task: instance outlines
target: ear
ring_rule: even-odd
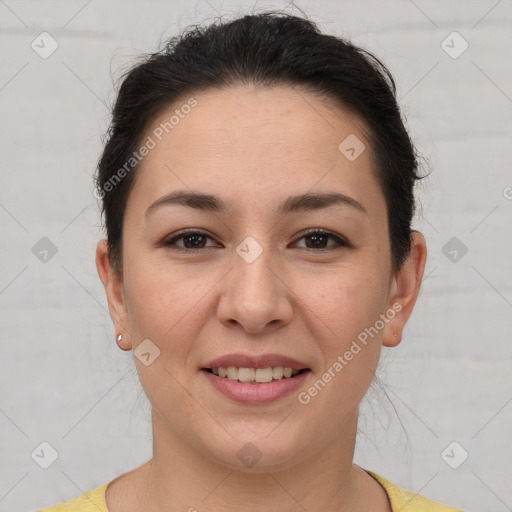
[[[126,306],[123,293],[123,285],[122,278],[112,267],[108,253],[108,243],[106,239],[98,241],[96,252],[96,265],[99,277],[103,284],[106,293],[109,311],[114,325],[116,339],[119,334],[123,334],[123,340],[117,344],[123,350],[131,350],[131,343],[127,329],[127,315]]]
[[[416,230],[411,233],[411,250],[409,255],[393,278],[391,284],[391,289],[388,310],[386,314],[390,320],[386,325],[383,333],[382,344],[388,347],[395,347],[401,342],[403,329],[411,314],[417,299],[424,272],[427,253],[426,243],[422,234]],[[394,317],[390,314],[394,312]]]

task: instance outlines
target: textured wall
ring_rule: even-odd
[[[108,121],[107,105],[113,98],[112,80],[139,52],[156,50],[162,36],[174,34],[189,25],[252,8],[255,2],[99,1],[73,0],[68,2],[0,0],[0,88],[1,150],[0,221],[0,311],[1,325],[0,390],[0,511],[26,512],[71,498],[141,464],[151,456],[149,405],[138,384],[131,353],[118,351],[94,261],[95,242],[103,235],[91,179]],[[396,78],[400,100],[413,137],[434,171],[417,189],[423,207],[415,223],[427,238],[429,257],[419,301],[398,349],[385,349],[379,374],[386,393],[373,390],[363,404],[355,462],[411,490],[470,511],[512,511],[511,469],[512,371],[512,244],[511,235],[512,193],[511,152],[512,72],[509,60],[512,43],[512,6],[510,0],[454,1],[301,1],[297,3],[323,30],[348,37],[381,56]],[[51,463],[51,449],[43,446],[44,457],[37,457],[42,442],[49,442],[59,455],[47,470],[39,466]],[[257,10],[286,4],[257,2]]]

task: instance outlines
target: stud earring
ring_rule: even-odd
[[[123,338],[122,334],[119,334],[117,337],[117,341],[118,343],[122,341],[122,336]]]

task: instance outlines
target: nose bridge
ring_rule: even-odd
[[[240,304],[256,313],[272,308],[277,298],[277,292],[274,281],[276,276],[269,269],[272,265],[272,249],[269,247],[268,242],[259,237],[260,243],[253,236],[248,236],[236,247],[236,255],[234,255],[234,272],[232,285],[235,297],[236,296],[241,300]]]
[[[233,254],[233,269],[230,273],[219,304],[219,315],[222,321],[241,324],[247,331],[256,332],[262,330],[269,324],[275,324],[289,321],[291,315],[291,306],[287,298],[286,288],[276,275],[275,264],[273,260],[273,251],[260,236],[261,243],[254,237],[248,235],[236,248],[236,254]]]
[[[240,243],[236,250],[237,255],[234,258],[235,274],[234,278],[235,282],[239,282],[244,285],[236,288],[237,292],[243,294],[248,293],[252,290],[259,293],[261,298],[267,294],[271,294],[267,298],[275,297],[273,280],[275,279],[275,275],[269,269],[272,265],[272,254],[273,252],[265,241],[266,246],[262,245],[253,237],[249,236]]]

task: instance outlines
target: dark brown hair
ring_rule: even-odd
[[[114,106],[107,141],[100,159],[96,179],[97,195],[101,197],[111,261],[114,268],[120,272],[122,268],[122,228],[127,199],[137,167],[133,156],[141,146],[151,123],[167,108],[178,100],[203,90],[245,83],[261,86],[286,85],[307,89],[332,99],[364,121],[377,166],[377,177],[386,200],[393,271],[398,270],[410,251],[411,221],[415,210],[414,184],[417,179],[418,160],[416,151],[405,127],[397,101],[395,83],[388,69],[372,54],[339,37],[322,34],[312,21],[277,11],[250,14],[228,22],[218,21],[206,27],[193,26],[168,41],[160,51],[144,56],[143,60],[124,75]]]

